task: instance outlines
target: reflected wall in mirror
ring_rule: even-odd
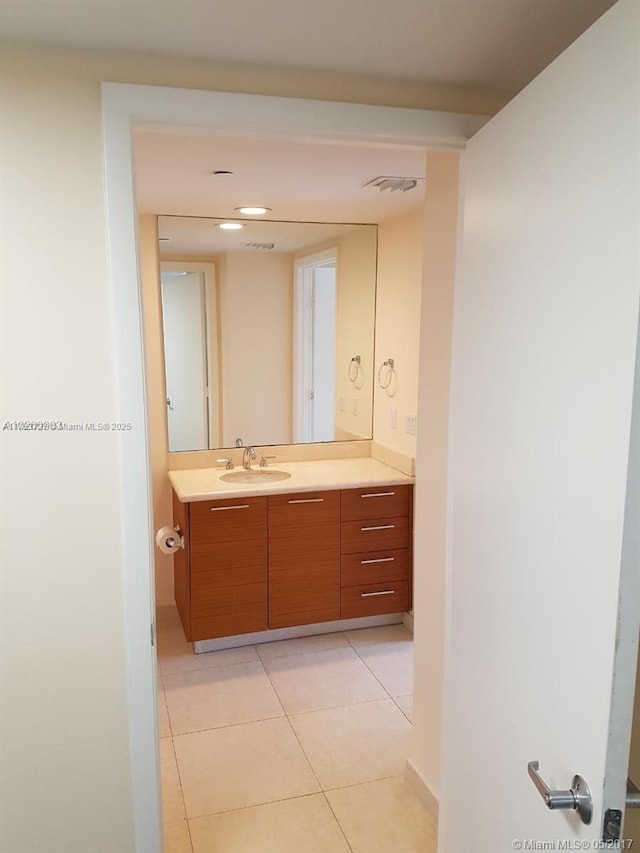
[[[372,438],[373,372],[377,248],[377,226],[333,223],[310,223],[164,216],[158,217],[169,451],[200,450],[248,445],[265,445]],[[219,225],[232,222],[243,226],[235,230],[223,230]]]

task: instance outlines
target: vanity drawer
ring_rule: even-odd
[[[393,581],[388,583],[368,584],[345,588],[341,589],[341,618],[346,619],[393,613],[399,613],[407,611],[409,606],[409,586],[408,581]]]
[[[190,532],[192,546],[196,544],[202,546],[249,539],[266,539],[267,527],[267,497],[251,497],[249,498],[235,498],[220,500],[194,502],[190,504]]]
[[[342,490],[341,495],[341,516],[343,521],[380,518],[395,518],[409,515],[411,492],[412,487],[408,484],[398,486],[378,486],[367,488]]]
[[[341,554],[359,553],[409,548],[409,518],[405,517],[382,518],[368,518],[356,521],[343,522],[341,529]]]
[[[408,549],[344,554],[341,561],[341,587],[350,587],[370,583],[381,583],[393,580],[408,580],[410,576],[410,562]]]

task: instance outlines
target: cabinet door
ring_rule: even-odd
[[[192,641],[267,630],[267,501],[265,497],[195,502],[190,505],[191,629]]]
[[[277,628],[340,619],[340,492],[334,491],[269,496],[269,628]]]

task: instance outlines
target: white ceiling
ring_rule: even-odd
[[[615,0],[322,0],[318,3],[307,0],[175,0],[2,0],[1,36],[6,39],[86,48],[135,51],[224,62],[367,75],[419,81],[471,85],[514,93],[520,90],[610,6]]]
[[[421,205],[425,183],[420,179],[415,189],[405,192],[363,187],[365,182],[382,175],[424,178],[425,156],[423,151],[357,146],[290,142],[205,135],[139,132],[135,134],[135,161],[138,208],[142,212],[181,216],[238,217],[235,207],[253,205],[270,207],[269,219],[315,222],[378,223]],[[213,176],[214,170],[232,170],[233,176]]]

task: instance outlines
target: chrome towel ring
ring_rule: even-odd
[[[357,379],[361,364],[361,355],[356,355],[351,358],[349,365],[348,375],[349,379],[352,383],[355,383]]]
[[[392,382],[394,375],[394,358],[389,358],[380,365],[378,372],[378,385],[384,390],[388,389]],[[386,373],[384,372],[386,367]]]

